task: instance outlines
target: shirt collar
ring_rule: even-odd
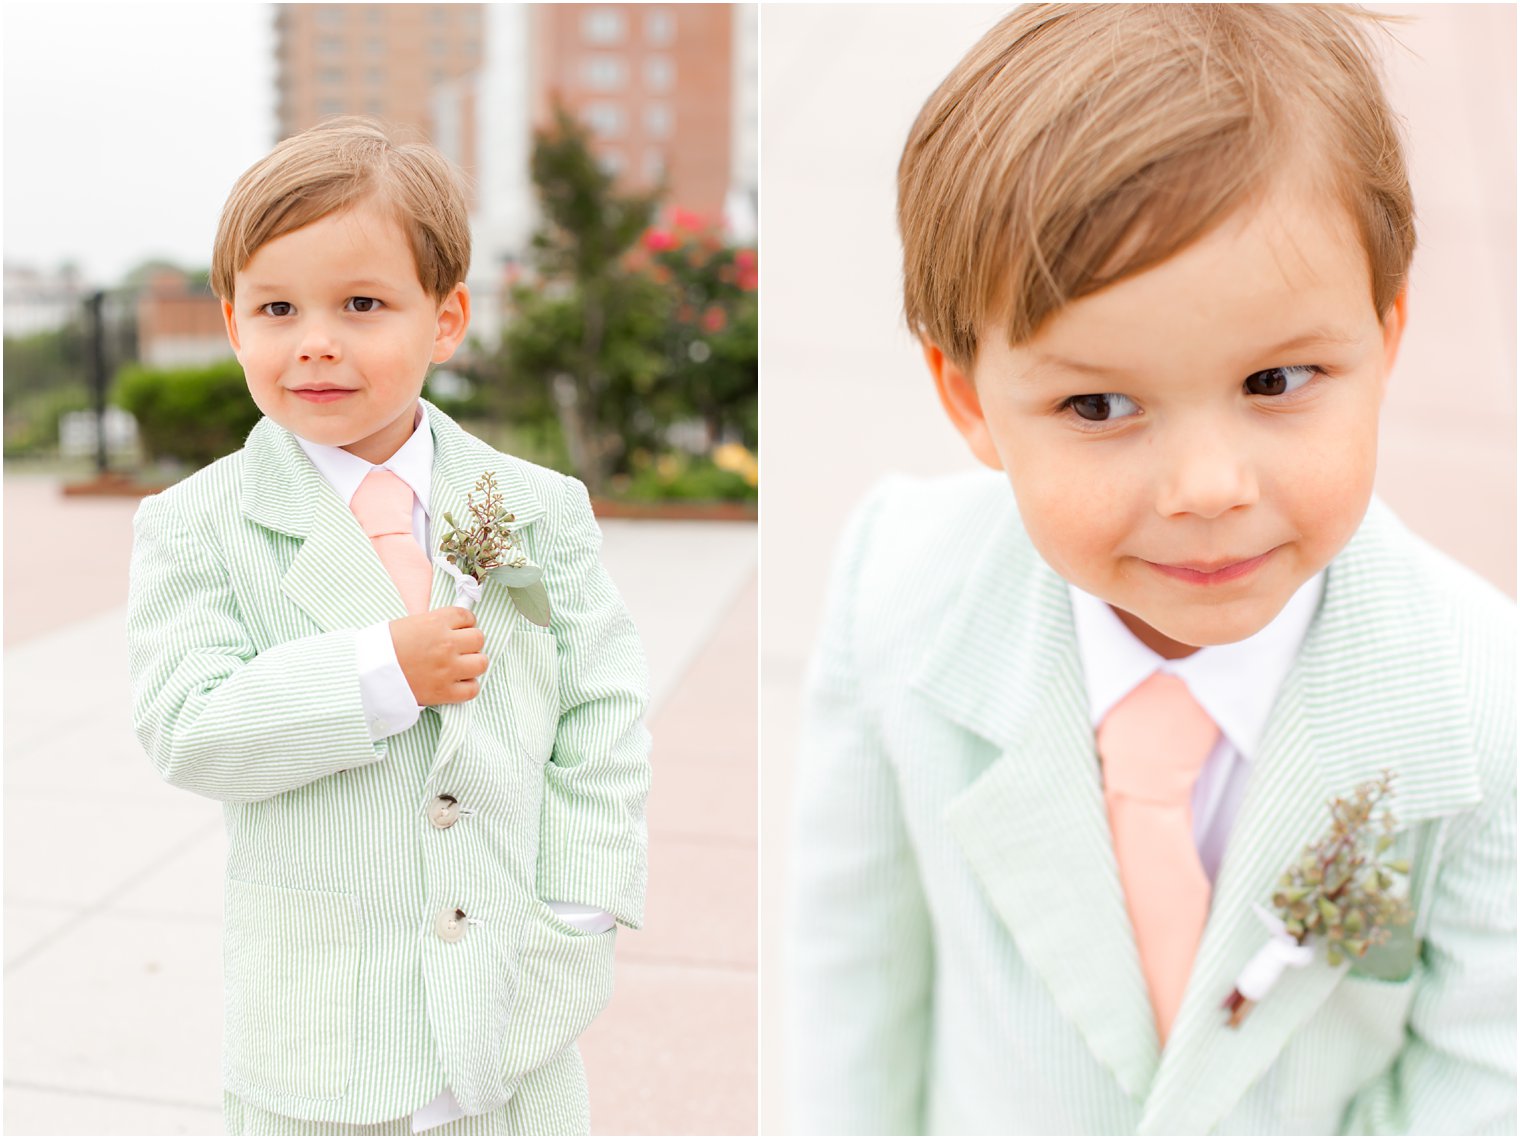
[[[1249,761],[1258,751],[1273,704],[1311,624],[1324,589],[1323,569],[1302,585],[1273,620],[1254,635],[1234,643],[1204,647],[1187,657],[1168,661],[1141,642],[1106,603],[1068,583],[1077,642],[1087,686],[1090,715],[1095,728],[1114,705],[1156,670],[1179,676],[1237,751]]]
[[[375,465],[339,447],[317,444],[296,435],[296,439],[320,474],[336,492],[345,505],[349,505],[361,482],[372,470],[385,469],[393,472],[411,487],[426,514],[429,501],[434,451],[434,442],[423,405],[419,400],[412,433],[397,451],[382,464]]]

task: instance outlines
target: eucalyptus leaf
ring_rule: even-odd
[[[547,628],[550,624],[550,606],[547,591],[540,580],[526,587],[508,587],[509,596],[521,614],[532,623]]]
[[[525,589],[540,582],[543,576],[543,571],[541,567],[529,564],[518,567],[506,566],[494,567],[487,571],[492,578],[510,589]]]

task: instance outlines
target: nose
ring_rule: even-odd
[[[1194,429],[1158,445],[1167,448],[1157,498],[1156,510],[1164,517],[1186,514],[1212,519],[1234,509],[1254,505],[1260,498],[1260,489],[1255,465],[1239,438],[1212,425],[1207,429]]]
[[[340,357],[340,349],[338,340],[326,323],[318,318],[310,318],[303,322],[300,329],[297,348],[299,360],[303,363],[318,361],[336,362]]]

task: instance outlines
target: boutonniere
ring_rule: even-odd
[[[473,488],[483,499],[477,505],[474,492],[467,496],[470,525],[461,528],[450,513],[445,513],[442,518],[449,528],[442,538],[437,563],[454,577],[456,585],[456,603],[472,610],[487,577],[493,578],[506,588],[513,603],[521,614],[531,622],[544,627],[550,625],[550,603],[543,581],[543,569],[530,562],[515,541],[510,525],[516,518],[506,510],[497,489],[493,472],[485,472]]]
[[[1287,966],[1302,967],[1313,959],[1312,935],[1325,943],[1328,963],[1337,968],[1348,957],[1362,958],[1370,947],[1387,943],[1391,929],[1413,920],[1405,894],[1393,891],[1398,876],[1408,876],[1409,864],[1401,859],[1382,861],[1393,842],[1395,819],[1385,804],[1392,796],[1392,774],[1384,770],[1379,779],[1358,784],[1349,799],[1335,798],[1329,805],[1332,826],[1316,841],[1306,846],[1299,860],[1282,875],[1272,899],[1276,914],[1254,906],[1271,939],[1252,957],[1221,1007],[1230,1012],[1229,1025],[1237,1028],[1253,1006],[1269,992]],[[1381,803],[1384,807],[1375,821],[1372,816]]]

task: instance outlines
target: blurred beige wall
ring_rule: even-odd
[[[786,1132],[781,1016],[785,985],[781,952],[790,841],[791,767],[797,737],[800,682],[837,533],[863,491],[888,470],[928,474],[968,468],[972,460],[942,414],[900,314],[899,253],[894,221],[894,177],[899,151],[920,105],[953,64],[1008,7],[767,5],[762,10],[762,468],[764,476],[762,543],[762,1131]],[[1511,5],[1378,6],[1415,18],[1396,33],[1408,49],[1389,58],[1390,98],[1407,121],[1420,244],[1412,274],[1408,329],[1385,409],[1377,490],[1413,529],[1511,594],[1515,592],[1515,10]]]

